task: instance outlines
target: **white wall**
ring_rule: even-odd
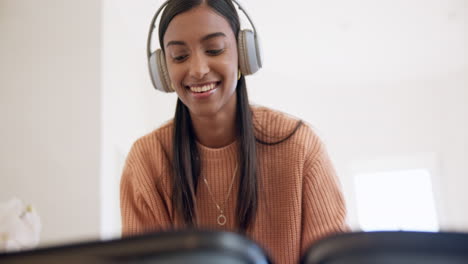
[[[42,240],[43,244],[57,243],[70,240],[97,238],[99,234],[99,203],[100,133],[101,127],[100,104],[100,37],[101,7],[99,1],[89,0],[80,1],[64,0],[0,0],[0,7],[0,147],[0,201],[4,202],[11,197],[16,197],[33,204],[41,216],[43,225]]]

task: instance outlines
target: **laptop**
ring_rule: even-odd
[[[7,253],[0,253],[0,263],[7,264],[46,263],[52,264],[59,263],[66,263],[70,264],[81,263],[89,264],[93,263],[107,263],[166,264],[197,263],[210,264],[218,263],[229,264],[266,264],[271,262],[265,251],[252,241],[239,234],[229,232],[209,231],[173,231],[169,232],[161,232],[113,240],[79,243],[53,247]]]

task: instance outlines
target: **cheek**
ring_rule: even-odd
[[[233,79],[233,81],[237,81],[238,69],[238,67],[237,54],[235,54],[230,56],[224,60],[219,64],[219,69],[222,69],[223,74],[227,77],[225,78]]]
[[[182,69],[176,65],[172,67],[168,65],[168,73],[170,80],[170,82],[178,97],[185,103],[187,103],[183,99],[186,94],[186,90],[185,89],[182,85],[184,74]]]
[[[176,86],[179,86],[183,77],[184,73],[184,72],[183,68],[178,65],[168,63],[167,65],[168,75],[170,79],[170,81],[174,87],[175,88],[179,88]]]
[[[221,72],[223,76],[223,81],[225,89],[224,90],[225,95],[230,95],[234,94],[237,86],[237,84],[238,78],[237,80],[238,72],[237,63],[230,62],[226,62],[219,66],[223,69],[222,73],[220,70],[220,74]]]

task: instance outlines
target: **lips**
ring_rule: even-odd
[[[208,83],[196,84],[192,84],[185,87],[188,89],[192,92],[195,93],[205,93],[210,91],[216,88],[220,82],[206,82]]]

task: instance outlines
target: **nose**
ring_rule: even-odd
[[[194,54],[192,57],[190,65],[190,76],[195,78],[197,79],[201,79],[210,71],[207,59],[202,55],[198,54]]]

